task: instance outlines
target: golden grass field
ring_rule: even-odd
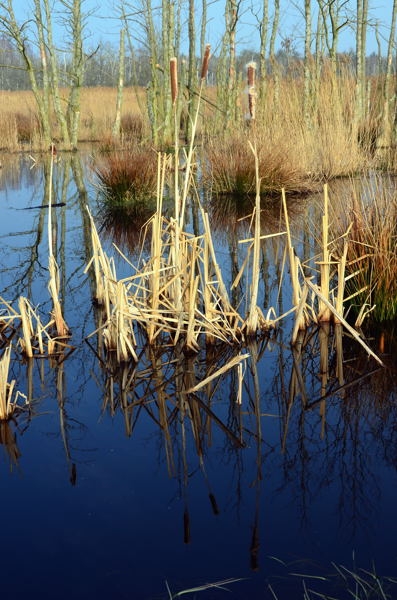
[[[309,122],[303,108],[303,82],[301,77],[286,77],[276,81],[269,77],[264,95],[257,98],[256,120],[247,127],[247,94],[243,83],[237,100],[236,113],[227,128],[222,120],[223,114],[213,106],[218,102],[216,88],[205,88],[201,104],[197,131],[211,157],[211,164],[216,166],[217,173],[210,173],[210,177],[217,176],[219,181],[214,181],[215,189],[221,192],[223,187],[233,192],[233,183],[228,180],[240,166],[244,177],[245,163],[252,165],[252,154],[247,142],[248,137],[256,146],[259,162],[270,187],[304,190],[307,181],[330,179],[365,171],[370,167],[382,166],[373,151],[373,133],[376,129],[379,110],[379,82],[372,82],[368,114],[365,122],[352,127],[355,101],[355,80],[348,76],[338,76],[335,80],[326,72],[317,86]],[[0,149],[4,152],[44,149],[37,120],[35,102],[30,91],[0,91]],[[115,118],[117,89],[113,88],[96,87],[82,89],[79,141],[113,147],[112,130]],[[145,88],[124,88],[120,144],[125,145],[135,141],[151,143]],[[62,149],[55,115],[52,122],[55,144]],[[183,114],[187,114],[189,106],[183,106]],[[205,97],[210,97],[211,103],[205,102]],[[254,180],[251,172],[251,185]]]
[[[37,124],[35,100],[31,91],[0,91],[0,146],[1,150],[17,151],[23,149],[37,149],[41,148],[40,132]],[[81,142],[104,142],[110,137],[115,116],[117,90],[114,88],[96,87],[94,88],[83,88],[81,96],[81,124],[79,137]],[[136,118],[141,124],[145,121],[142,117],[145,112],[145,93],[143,89],[128,88],[124,89],[122,118],[131,117]],[[57,138],[57,127],[54,115],[53,125],[55,133],[54,138]],[[127,131],[134,127],[133,123],[127,123]]]

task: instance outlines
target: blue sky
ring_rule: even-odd
[[[89,22],[90,36],[87,44],[93,46],[100,41],[109,41],[117,45],[120,25],[117,19],[117,0],[84,0],[85,11],[92,12]],[[376,21],[382,41],[382,52],[385,53],[386,49],[392,9],[392,0],[369,0],[369,20],[367,53],[378,51],[374,33]],[[280,0],[280,29],[285,37],[291,37],[297,48],[301,47],[304,34],[304,24],[302,14],[304,0]],[[239,48],[257,49],[259,44],[259,37],[253,14],[261,14],[261,0],[242,0],[243,13],[238,31],[238,38]],[[217,0],[211,3],[210,13],[211,17],[208,26],[208,39],[214,50],[219,42],[224,28],[224,0]],[[354,47],[354,32],[352,28],[347,26],[343,31],[340,38],[339,51],[346,51]],[[31,5],[31,1],[14,0],[15,10],[21,19],[27,19],[27,7]],[[346,9],[355,12],[356,0],[349,0]],[[273,0],[269,0],[270,15],[273,11]],[[313,14],[318,0],[312,0]],[[154,6],[158,6],[161,0],[152,0]],[[62,38],[62,30],[58,27],[57,35]],[[313,21],[313,29],[317,21],[314,16]],[[201,4],[201,0],[197,0],[198,8]],[[135,0],[138,5],[140,0]],[[282,41],[279,37],[278,44]]]

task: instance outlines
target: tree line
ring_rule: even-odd
[[[170,62],[173,57],[178,57],[178,81],[184,93],[179,95],[177,113],[182,114],[184,102],[194,109],[200,72],[200,62],[204,52],[214,3],[207,0],[162,0],[158,3],[151,0],[120,0],[112,15],[120,30],[120,43],[118,48],[107,42],[89,46],[89,28],[93,11],[88,10],[85,0],[32,0],[23,19],[16,17],[17,0],[0,1],[0,88],[10,90],[31,89],[36,101],[38,115],[45,142],[52,138],[52,125],[48,115],[50,105],[55,112],[65,146],[77,146],[80,114],[80,91],[83,86],[118,86],[118,111],[122,103],[122,88],[126,85],[146,86],[147,92],[147,109],[154,141],[160,142],[168,137],[173,126],[173,111],[170,84]],[[383,129],[387,139],[393,129],[395,106],[395,92],[392,78],[395,72],[395,37],[397,0],[390,3],[390,22],[383,25],[383,38],[386,30],[387,52],[382,56],[379,23],[372,23],[370,0],[302,0],[294,3],[298,10],[300,39],[282,34],[279,13],[292,5],[288,0],[262,0],[254,10],[248,0],[216,0],[216,9],[222,20],[207,79],[209,83],[217,86],[217,103],[224,118],[224,126],[236,122],[237,98],[246,62],[256,61],[259,75],[257,95],[265,100],[268,81],[288,76],[302,78],[304,111],[309,121],[325,62],[336,77],[342,72],[356,79],[356,105],[355,118],[358,123],[365,119],[368,105],[368,77],[382,75],[384,80],[383,105]],[[239,35],[249,14],[251,21],[252,51],[239,47]],[[340,36],[347,26],[353,32],[350,52],[340,52]],[[367,39],[369,27],[374,27],[379,50],[367,55]],[[54,34],[61,26],[63,33],[61,42]],[[60,90],[68,89],[66,101]]]

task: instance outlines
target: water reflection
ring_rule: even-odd
[[[353,546],[389,570],[394,536],[392,516],[397,459],[396,446],[396,367],[394,338],[391,326],[384,332],[367,332],[369,342],[388,366],[382,370],[341,328],[324,325],[300,333],[296,345],[290,347],[290,324],[287,319],[274,334],[233,349],[227,345],[204,345],[194,357],[164,343],[148,347],[138,335],[138,361],[118,366],[104,349],[100,334],[103,315],[99,307],[92,307],[93,283],[83,271],[92,253],[87,203],[96,211],[96,192],[88,186],[85,163],[77,155],[56,164],[55,198],[64,205],[54,208],[53,249],[61,268],[61,298],[76,350],[71,356],[13,362],[13,376],[34,405],[33,413],[0,425],[0,441],[9,467],[27,472],[21,483],[7,480],[12,504],[36,491],[44,508],[36,523],[45,537],[52,505],[58,513],[50,524],[56,533],[50,553],[42,549],[37,555],[55,575],[61,557],[79,555],[74,566],[79,575],[73,585],[76,599],[86,597],[88,584],[99,580],[109,596],[115,580],[100,573],[116,572],[121,591],[129,593],[133,576],[139,598],[163,594],[166,576],[183,581],[179,589],[191,586],[200,578],[213,581],[232,576],[248,576],[240,598],[262,596],[268,571],[268,555],[288,560],[291,555],[313,557],[319,562],[344,559]],[[48,314],[45,225],[47,221],[45,163],[35,171],[23,201],[36,209],[14,213],[16,199],[8,189],[7,203],[8,233],[0,220],[5,256],[13,258],[2,263],[1,293],[11,299],[28,290],[42,311]],[[290,292],[273,281],[281,279],[283,241],[265,241],[262,247],[262,297],[266,307],[272,297],[281,308]],[[247,228],[247,218],[236,223],[238,213],[228,208],[231,221],[222,221],[211,206],[219,253],[234,277],[241,267],[241,254],[234,234]],[[291,206],[296,234],[316,209],[307,201]],[[277,230],[280,222],[279,205],[262,211],[264,232]],[[309,257],[314,255],[313,232],[305,230],[301,246]],[[14,343],[19,331],[5,328],[2,344]],[[20,537],[33,557],[31,542],[31,523],[23,522],[29,533]],[[211,380],[214,374],[242,354],[246,357]],[[147,591],[155,570],[160,571],[158,588]],[[380,556],[379,518],[381,523],[385,553]],[[150,570],[141,548],[151,547]],[[243,297],[243,287],[235,288],[236,302]],[[78,544],[69,542],[64,530],[71,531]],[[296,587],[278,598],[296,597]],[[191,205],[190,224],[194,229],[196,216]],[[100,332],[85,343],[85,338],[96,329]],[[85,554],[95,563],[91,573]],[[10,235],[9,222],[14,223],[14,235]],[[11,529],[4,534],[12,540]]]

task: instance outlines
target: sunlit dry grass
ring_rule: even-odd
[[[155,197],[157,177],[157,158],[155,153],[149,148],[136,145],[124,151],[120,150],[101,156],[97,161],[95,171],[104,202],[110,207],[116,208],[118,207],[129,208],[133,215],[134,209],[139,213],[139,207],[146,204]]]
[[[364,180],[360,187],[352,186],[352,192],[349,197],[335,198],[334,211],[337,216],[334,220],[334,229],[338,234],[343,226],[351,224],[346,267],[348,304],[357,318],[357,322],[361,323],[367,314],[371,320],[379,322],[395,319],[397,314],[397,194],[393,180],[372,177]]]
[[[43,148],[37,116],[37,109],[32,91],[0,91],[0,148],[15,151],[27,147],[37,149]],[[82,88],[81,99],[81,118],[79,138],[79,142],[104,142],[112,139],[112,131],[115,115],[117,89],[102,87]],[[145,89],[141,88],[125,88],[120,135],[121,142],[145,138],[148,134],[149,129],[146,119]],[[54,111],[51,111],[51,122],[54,140],[58,141],[60,134]],[[64,100],[67,96],[67,89],[60,93]]]

